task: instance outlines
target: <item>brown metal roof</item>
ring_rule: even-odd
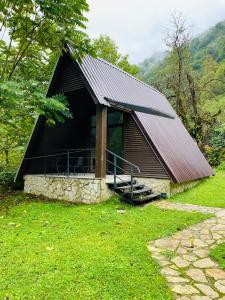
[[[137,105],[149,108],[154,108],[169,114],[175,116],[175,119],[171,119],[139,112],[134,112],[136,118],[139,122],[143,129],[164,163],[174,182],[180,182],[189,181],[213,175],[213,171],[196,144],[193,140],[176,114],[174,110],[164,95],[153,88],[137,79],[115,66],[99,58],[94,58],[87,55],[79,65],[82,72],[99,103],[106,105],[110,105],[106,99],[112,99],[115,101]]]

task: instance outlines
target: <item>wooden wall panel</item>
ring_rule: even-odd
[[[140,129],[131,115],[126,115],[124,125],[124,158],[133,163],[139,166],[141,170],[140,176],[150,177],[157,178],[169,178],[169,176],[164,168],[162,164],[154,152],[152,148],[146,140],[143,134]]]
[[[65,56],[61,58],[60,63],[63,67],[58,71],[58,75],[55,83],[54,84],[54,88],[55,92],[67,93],[68,92],[79,90],[85,88],[84,82],[81,76],[77,66],[72,62],[68,56]]]

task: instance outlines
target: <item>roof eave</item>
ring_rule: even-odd
[[[157,109],[153,107],[142,106],[137,104],[126,103],[126,102],[119,100],[112,99],[107,97],[104,97],[110,105],[121,107],[128,110],[133,111],[149,114],[157,116],[171,119],[175,119],[175,116],[172,115],[161,110]]]

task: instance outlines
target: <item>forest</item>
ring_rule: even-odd
[[[86,0],[62,0],[58,1],[44,0],[28,0],[12,1],[0,0],[0,7],[0,136],[0,184],[11,185],[36,119],[38,115],[44,115],[49,126],[53,126],[58,122],[63,122],[72,116],[68,108],[66,98],[62,95],[56,95],[50,98],[46,98],[47,87],[55,64],[66,43],[74,47],[74,57],[79,60],[86,54],[100,57],[118,66],[127,72],[149,84],[165,94],[190,133],[206,156],[211,165],[225,168],[225,27],[224,21],[217,24],[206,32],[194,38],[190,38],[191,35],[182,15],[171,15],[171,26],[168,30],[165,40],[167,51],[147,59],[138,65],[130,64],[128,55],[120,54],[119,46],[109,36],[101,35],[95,39],[91,39],[86,32],[87,20],[86,13],[89,9]]]

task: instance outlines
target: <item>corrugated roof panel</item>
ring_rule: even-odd
[[[141,113],[135,113],[138,119],[162,158],[174,176],[177,182],[181,182],[188,181],[196,179],[213,175],[213,172],[210,166],[194,141],[191,137],[182,123],[178,117],[174,120]]]

